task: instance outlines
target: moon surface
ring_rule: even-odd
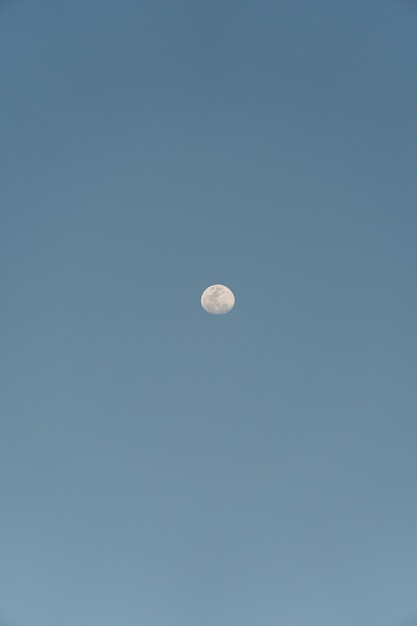
[[[201,296],[201,307],[207,312],[214,315],[226,314],[235,306],[235,297],[232,291],[224,285],[220,284],[216,284],[210,286],[205,289]]]

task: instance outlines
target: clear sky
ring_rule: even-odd
[[[417,6],[413,1],[377,0],[71,0],[11,0],[0,4],[0,250],[1,285],[0,382],[0,618],[6,626],[398,626],[417,623]],[[224,283],[235,292],[237,306],[226,316],[210,316],[200,307],[200,294],[211,283]]]

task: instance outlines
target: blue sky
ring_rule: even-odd
[[[336,0],[265,1],[74,0],[70,3],[10,1],[0,4],[0,265],[1,269],[0,520],[0,618],[6,626],[282,626],[406,626],[417,622],[417,294],[417,73],[417,6],[411,2]],[[237,304],[228,316],[210,316],[200,308],[200,292],[217,281],[233,288]]]

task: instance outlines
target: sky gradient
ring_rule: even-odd
[[[13,1],[0,3],[0,274],[2,297],[0,343],[0,624],[6,626],[410,626],[417,623],[417,7],[413,2],[341,0],[258,1],[74,0],[70,3]],[[210,316],[200,306],[201,291],[216,282],[232,288],[237,304],[227,316]]]

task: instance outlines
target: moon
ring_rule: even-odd
[[[210,286],[205,289],[201,296],[201,305],[204,310],[209,313],[215,315],[225,314],[232,310],[235,304],[235,297],[232,291],[224,285],[220,284],[216,284]]]

